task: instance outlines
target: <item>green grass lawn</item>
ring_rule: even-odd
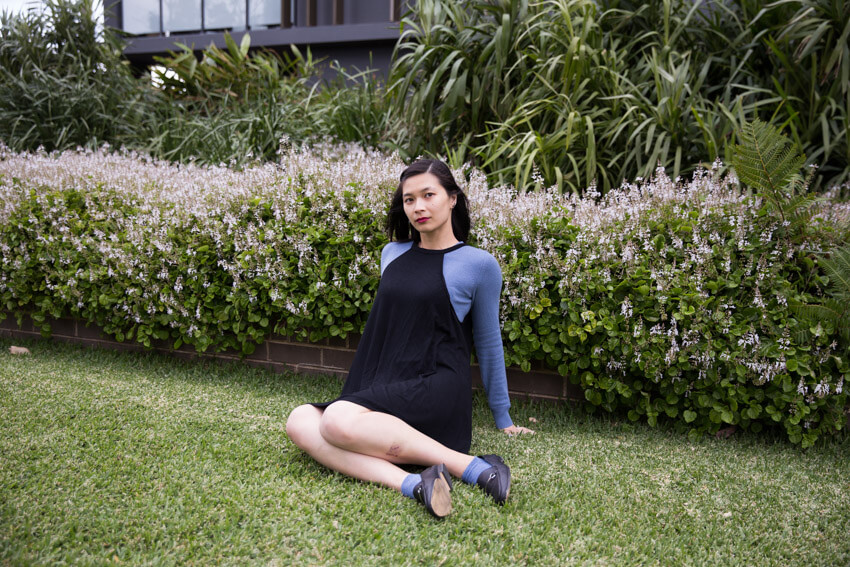
[[[502,454],[514,471],[511,498],[503,509],[494,505],[477,489],[457,483],[453,495],[455,512],[442,523],[431,518],[420,505],[389,490],[344,478],[318,466],[287,441],[283,424],[290,409],[303,402],[333,398],[341,384],[330,378],[275,374],[246,366],[180,361],[166,357],[88,350],[56,343],[0,340],[0,564],[340,564],[401,564],[786,565],[847,565],[850,561],[850,439],[847,435],[807,451],[767,436],[693,442],[671,431],[626,423],[617,418],[588,416],[568,406],[516,403],[512,413],[517,424],[536,417],[537,436],[509,438],[495,430],[483,397],[476,397],[473,452]],[[29,347],[32,356],[12,356],[7,349],[12,343]]]

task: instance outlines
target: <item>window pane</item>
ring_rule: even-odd
[[[134,34],[147,34],[160,32],[159,14],[159,0],[124,0],[122,3],[122,19],[124,31]]]
[[[216,29],[223,28],[244,29],[246,20],[245,10],[246,6],[245,0],[206,0],[204,4],[205,16],[204,25],[206,29]]]
[[[379,22],[389,22],[390,12],[389,2],[362,2],[352,1],[350,2],[344,2],[344,22],[347,24]],[[404,13],[404,6],[402,6],[402,13]]]
[[[248,0],[250,7],[249,18],[251,27],[260,27],[281,24],[281,0]]]
[[[173,32],[201,30],[201,4],[200,0],[163,0],[163,25],[165,31]]]

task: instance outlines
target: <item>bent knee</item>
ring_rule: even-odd
[[[319,426],[322,416],[323,411],[309,404],[305,404],[297,407],[290,413],[285,426],[287,435],[292,442],[303,449],[307,448],[311,442],[319,433]]]
[[[359,412],[355,411],[348,407],[355,405],[342,402],[335,402],[326,408],[321,417],[319,427],[319,431],[323,438],[329,442],[336,445],[344,445],[352,441],[355,430],[355,420]]]

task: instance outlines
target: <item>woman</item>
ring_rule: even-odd
[[[470,225],[467,201],[444,162],[421,159],[404,170],[392,201],[387,226],[391,241],[382,251],[382,279],[350,372],[339,398],[329,403],[300,405],[290,414],[285,428],[291,440],[320,463],[339,472],[366,481],[381,483],[423,503],[429,512],[440,519],[451,512],[451,475],[480,486],[501,505],[509,495],[510,470],[497,455],[470,456],[471,418],[470,347],[474,336],[482,378],[497,427],[509,435],[534,432],[511,423],[498,311],[502,275],[497,261],[487,252],[465,245]],[[408,474],[399,464],[431,465],[420,474]]]

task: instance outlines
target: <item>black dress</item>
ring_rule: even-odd
[[[468,453],[471,441],[471,384],[470,373],[471,331],[470,316],[463,324],[459,321],[451,301],[443,273],[443,255],[465,245],[460,243],[442,251],[423,249],[415,245],[392,261],[385,269],[362,337],[339,400],[351,402],[372,410],[396,416],[419,431],[452,449]],[[327,407],[331,401],[315,406]]]

